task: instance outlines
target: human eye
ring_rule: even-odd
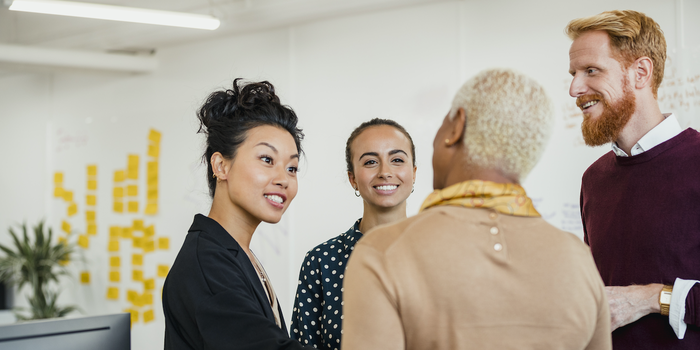
[[[292,174],[297,174],[298,170],[298,167],[294,166],[291,166],[287,168],[288,172]]]
[[[587,74],[593,74],[597,72],[597,69],[593,68],[588,68],[587,70]]]
[[[259,159],[268,164],[273,164],[273,158],[269,156],[265,155],[264,155],[260,157],[261,158]]]
[[[391,162],[398,163],[405,163],[405,160],[401,158],[396,158],[391,160],[393,161]]]
[[[376,160],[373,160],[372,159],[365,161],[363,164],[363,165],[368,166],[377,164]]]

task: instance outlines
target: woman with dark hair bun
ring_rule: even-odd
[[[166,323],[165,334],[165,349],[303,349],[298,342],[289,338],[274,290],[264,269],[249,247],[254,231],[261,222],[277,223],[297,193],[297,171],[303,134],[297,126],[297,117],[291,108],[282,105],[270,82],[243,84],[236,78],[231,89],[213,92],[197,113],[201,124],[199,131],[207,135],[207,146],[203,157],[206,162],[209,190],[213,200],[209,216],[197,214],[164,284],[162,300]]]
[[[340,349],[343,312],[342,308],[343,300],[342,296],[345,267],[357,241],[373,227],[406,218],[406,200],[412,192],[416,174],[415,149],[411,136],[401,125],[392,120],[376,118],[363,123],[352,132],[347,141],[345,151],[348,178],[356,196],[362,198],[364,210],[362,218],[358,219],[349,230],[317,246],[308,252],[300,269],[299,282],[293,310],[291,330],[291,336],[306,345],[311,345],[320,349]]]

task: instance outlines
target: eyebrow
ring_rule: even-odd
[[[272,145],[266,142],[261,142],[256,145],[257,146],[266,146],[273,150],[273,153],[274,151],[277,155],[279,153],[277,149]],[[290,156],[290,159],[294,159],[295,158],[299,159],[300,157],[298,153]]]
[[[363,154],[359,157],[360,161],[363,157],[368,156],[372,156],[379,157],[379,154],[376,152],[367,152]],[[408,156],[406,152],[400,149],[397,149],[389,151],[388,155],[393,155],[398,153],[402,153]]]

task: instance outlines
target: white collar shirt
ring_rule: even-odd
[[[671,112],[663,115],[665,119],[646,134],[631,148],[631,156],[637,155],[649,150],[658,145],[674,137],[682,132],[680,125],[675,116]],[[626,157],[630,156],[614,142],[611,144],[614,153],[618,156],[622,157]]]

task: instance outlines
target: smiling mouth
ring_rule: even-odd
[[[592,100],[580,106],[581,109],[584,110],[585,110],[599,103],[599,101],[597,100]]]
[[[390,191],[394,190],[398,188],[398,185],[381,185],[377,186],[374,186],[375,189],[382,191]]]
[[[284,199],[280,196],[276,195],[264,195],[265,198],[276,203],[280,204],[284,203]]]

